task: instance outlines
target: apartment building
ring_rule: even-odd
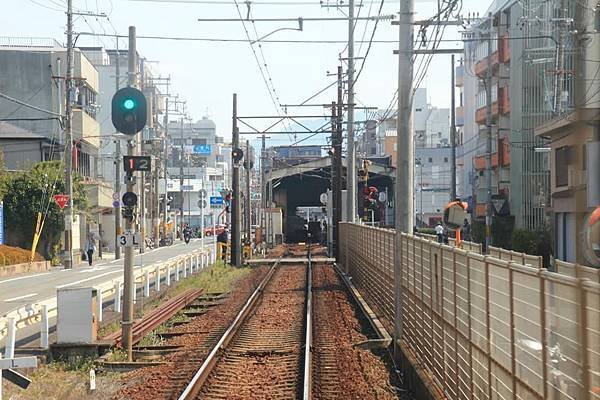
[[[64,78],[66,74],[66,49],[53,39],[5,37],[0,39],[0,86],[3,94],[26,103],[31,106],[25,106],[5,98],[0,99],[0,115],[11,118],[10,124],[22,132],[27,132],[27,137],[22,135],[21,140],[14,133],[12,139],[13,146],[18,140],[22,144],[33,139],[33,135],[42,136],[39,140],[41,145],[52,145],[52,156],[64,152],[64,137],[58,116],[63,114],[66,100]],[[82,177],[87,190],[92,214],[96,214],[95,222],[83,215],[74,215],[73,234],[73,246],[75,253],[84,246],[86,232],[92,232],[100,236],[99,222],[104,211],[111,208],[111,188],[98,178],[98,170],[100,139],[100,125],[98,121],[98,110],[99,80],[98,71],[80,49],[74,49],[74,89],[71,94],[74,105],[72,121],[74,170]],[[9,132],[5,132],[4,139],[8,139]],[[27,169],[31,164],[20,166]]]

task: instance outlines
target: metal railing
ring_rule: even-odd
[[[434,385],[449,399],[571,399],[583,400],[600,399],[600,283],[581,277],[576,278],[526,265],[439,244],[428,239],[402,234],[399,254],[402,288],[402,336],[397,343],[414,357]],[[390,331],[398,324],[395,317],[394,256],[396,235],[394,231],[344,223],[340,228],[341,243],[345,243],[341,259],[359,290]]]
[[[40,47],[55,48],[59,48],[64,47],[58,42],[52,38],[30,37],[18,37],[0,36],[0,47]]]

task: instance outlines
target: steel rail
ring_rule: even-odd
[[[313,314],[312,303],[312,264],[310,243],[307,243],[308,248],[307,257],[308,261],[307,266],[306,304],[306,312],[305,319],[306,323],[305,338],[304,366],[303,389],[303,400],[308,400],[312,399],[312,352],[313,348],[312,343],[312,318]]]
[[[233,322],[225,332],[196,373],[178,399],[181,400],[190,400],[196,398],[207,379],[218,361],[218,354],[223,351],[232,340],[247,317],[251,312],[263,292],[265,287],[269,282],[279,264],[283,254],[272,266],[264,278],[240,311]]]

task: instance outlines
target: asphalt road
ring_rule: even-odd
[[[94,286],[110,281],[123,275],[123,259],[100,262],[91,267],[83,267],[67,270],[57,268],[47,272],[8,277],[0,280],[0,316],[20,307],[55,296],[57,289],[70,286]],[[201,248],[201,241],[197,239],[187,244],[179,242],[171,246],[150,250],[143,254],[137,254],[135,258],[135,269],[139,268],[143,265],[166,261],[171,258]],[[205,241],[208,245],[210,239]]]

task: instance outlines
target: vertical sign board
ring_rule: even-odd
[[[4,202],[0,201],[0,244],[4,244],[4,218],[3,207],[3,203]]]

